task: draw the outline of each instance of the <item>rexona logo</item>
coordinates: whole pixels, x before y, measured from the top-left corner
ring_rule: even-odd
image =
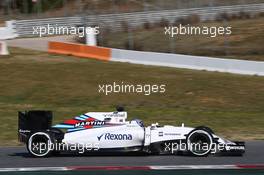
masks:
[[[101,134],[103,135],[97,136],[97,137],[100,142],[101,138],[104,138],[104,140],[132,140],[132,135],[130,134],[116,134],[106,133]]]

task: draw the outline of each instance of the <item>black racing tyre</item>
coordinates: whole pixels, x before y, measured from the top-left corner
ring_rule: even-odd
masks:
[[[33,133],[29,138],[27,142],[27,149],[30,154],[34,157],[47,157],[51,155],[53,151],[52,144],[54,144],[54,140],[50,134],[48,132],[44,131],[40,131]]]
[[[204,129],[196,128],[188,134],[186,141],[187,143],[188,152],[189,152],[194,156],[208,156],[210,153],[213,147],[213,143],[214,143],[212,134],[206,130]]]
[[[160,142],[156,142],[158,143],[151,143],[149,147],[150,153],[153,155],[158,155],[162,152],[162,148],[160,147],[162,147],[162,143]]]
[[[214,134],[214,132],[211,128],[204,126],[199,126],[194,129],[201,129],[206,131],[212,134]]]

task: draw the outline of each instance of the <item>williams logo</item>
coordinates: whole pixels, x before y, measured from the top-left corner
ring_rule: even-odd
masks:
[[[114,134],[108,133],[104,133],[99,136],[97,136],[99,142],[101,139],[102,138],[104,138],[104,140],[132,140],[132,135],[130,134]]]

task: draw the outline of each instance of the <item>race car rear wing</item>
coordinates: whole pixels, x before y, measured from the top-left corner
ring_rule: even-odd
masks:
[[[50,129],[52,125],[52,112],[50,111],[40,111],[36,110],[34,111],[25,111],[23,112],[19,111],[18,114],[18,139],[21,143],[22,142],[26,143],[28,138],[32,132],[33,132]]]

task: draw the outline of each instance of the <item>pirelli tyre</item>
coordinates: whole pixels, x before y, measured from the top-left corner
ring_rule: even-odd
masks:
[[[213,143],[214,143],[212,134],[211,133],[208,129],[204,129],[204,128],[199,127],[191,131],[187,136],[187,140],[186,138],[188,152],[192,154],[194,156],[205,156],[209,155],[213,147]]]
[[[53,152],[52,144],[54,144],[54,140],[51,135],[47,132],[43,131],[39,131],[32,134],[29,138],[27,142],[27,148],[30,154],[34,157],[47,157],[51,155],[54,151]]]
[[[194,129],[201,129],[206,131],[212,134],[214,134],[214,132],[211,128],[204,126],[199,126]]]
[[[158,142],[154,143],[151,143],[149,147],[149,150],[152,155],[157,155],[161,154],[163,150],[162,149],[162,142]]]

